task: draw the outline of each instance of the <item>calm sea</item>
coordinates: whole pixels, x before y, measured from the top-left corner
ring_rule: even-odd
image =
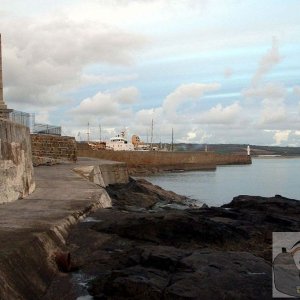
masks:
[[[238,195],[254,195],[270,197],[279,194],[286,197],[300,200],[300,158],[252,158],[252,165],[224,166],[218,166],[216,171],[195,171],[187,172],[158,174],[147,177],[142,177],[152,183],[158,185],[167,190],[173,191],[179,194],[191,197],[207,204],[210,206],[218,206],[230,202],[232,198]]]

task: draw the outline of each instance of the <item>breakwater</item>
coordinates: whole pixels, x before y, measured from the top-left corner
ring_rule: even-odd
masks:
[[[78,146],[78,156],[83,157],[89,157],[125,162],[130,170],[135,169],[136,171],[144,169],[155,169],[163,171],[180,169],[185,170],[200,170],[215,169],[217,165],[244,164],[251,164],[251,157],[246,155],[222,154],[211,152],[170,152],[148,151],[98,151]]]

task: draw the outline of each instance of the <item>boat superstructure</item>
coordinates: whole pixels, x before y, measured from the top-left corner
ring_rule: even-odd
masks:
[[[125,133],[124,132],[120,132],[122,133],[111,138],[109,142],[106,142],[106,148],[107,150],[122,151],[133,151],[134,149],[134,145],[128,141],[125,137]]]

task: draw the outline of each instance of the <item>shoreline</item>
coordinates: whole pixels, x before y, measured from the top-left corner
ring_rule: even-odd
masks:
[[[268,158],[273,159],[271,158],[275,159],[282,158],[287,159],[300,158],[300,155],[287,155],[289,156],[285,155],[251,155],[252,158],[258,159],[263,158],[267,159]]]
[[[245,196],[237,196],[229,203],[221,207],[198,206],[192,200],[163,189],[144,180],[126,179],[125,164],[89,159],[81,159],[77,164],[73,163],[37,167],[35,171],[38,178],[36,191],[27,198],[10,203],[1,206],[1,216],[0,239],[3,243],[0,253],[1,272],[0,299],[57,299],[74,300],[81,296],[92,295],[101,299],[121,299],[125,296],[131,299],[211,299],[223,297],[225,291],[229,293],[231,299],[249,299],[249,295],[262,295],[268,300],[271,289],[271,231],[300,231],[299,222],[300,202],[279,196],[269,198]],[[231,282],[240,282],[240,285],[222,286],[229,277]],[[251,274],[264,273],[264,277],[245,274],[245,267]],[[75,167],[80,174],[72,171]],[[204,268],[206,276],[202,276]]]

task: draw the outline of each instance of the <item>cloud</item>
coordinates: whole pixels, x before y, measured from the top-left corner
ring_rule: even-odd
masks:
[[[139,93],[136,87],[128,87],[126,88],[122,88],[118,90],[112,91],[99,92],[93,96],[83,99],[80,104],[71,110],[71,114],[78,116],[82,116],[89,117],[96,116],[104,118],[107,120],[115,117],[120,118],[126,118],[131,116],[131,109],[128,109],[127,105],[134,103],[138,100]]]
[[[123,88],[118,91],[117,91],[115,96],[118,102],[121,103],[128,104],[132,104],[138,101],[139,96],[139,92],[137,88],[135,87],[126,87],[128,88]]]
[[[286,108],[284,103],[284,99],[279,99],[275,101],[271,99],[264,99],[263,102],[263,108],[261,113],[261,117],[260,121],[261,125],[264,124],[280,123],[286,120],[287,116],[287,113]]]
[[[261,99],[268,98],[283,98],[285,97],[287,92],[285,87],[281,84],[268,83],[268,84],[262,86],[256,87],[251,87],[242,91],[242,95],[247,98],[257,98]]]
[[[294,94],[298,96],[300,96],[300,86],[296,85],[298,86],[294,86],[293,91]]]
[[[256,115],[260,115],[258,122],[258,126],[263,128],[267,125],[273,124],[273,125],[282,123],[287,120],[288,113],[286,107],[285,98],[287,95],[287,90],[282,84],[268,83],[261,86],[251,87],[242,91],[242,94],[245,98],[259,101],[261,104],[261,110],[256,112]]]
[[[241,110],[241,107],[238,102],[236,102],[232,104],[224,107],[223,106],[222,104],[218,104],[210,109],[209,111],[200,114],[200,116],[198,117],[196,122],[200,123],[209,124],[224,124],[235,123],[239,118],[239,114]]]
[[[195,131],[191,131],[187,133],[186,141],[187,140],[188,141],[192,141],[196,139],[197,137],[197,133]]]
[[[72,110],[73,113],[83,115],[98,115],[113,114],[117,113],[118,109],[118,104],[113,98],[111,94],[107,93],[98,92],[97,94],[91,97],[86,98],[82,100],[80,104]]]
[[[79,21],[73,20],[62,14],[50,14],[43,18],[16,18],[10,17],[0,21],[1,31],[6,33],[2,35],[5,94],[7,103],[17,109],[28,103],[28,107],[51,107],[68,103],[67,92],[82,85],[95,84],[104,84],[135,79],[137,75],[128,74],[113,76],[84,74],[84,69],[91,64],[104,64],[126,66],[132,65],[135,60],[135,54],[148,43],[142,34],[131,33],[98,22],[86,20]]]
[[[224,77],[228,79],[229,78],[233,75],[233,69],[229,67],[227,67],[226,69],[225,67],[224,73]]]
[[[289,136],[291,132],[291,130],[278,130],[276,131],[275,131],[274,135],[273,139],[274,138],[276,145],[281,145],[282,143],[283,142],[288,141]]]
[[[45,124],[49,123],[49,112],[47,111],[41,111],[36,114],[35,115],[35,123],[40,123]]]
[[[136,74],[120,75],[104,75],[106,74],[101,75],[87,74],[82,74],[79,80],[79,84],[83,85],[87,85],[106,84],[121,82],[124,82],[134,80],[138,78],[138,75]]]
[[[181,85],[175,89],[172,93],[167,96],[163,102],[163,107],[164,111],[168,114],[174,114],[179,106],[185,103],[192,101],[197,101],[204,93],[217,90],[221,87],[221,85],[217,83],[203,84],[205,83],[192,83],[188,84],[185,84]]]
[[[278,44],[278,40],[274,37],[273,37],[271,49],[264,55],[260,61],[258,68],[252,79],[252,85],[255,86],[260,82],[264,75],[265,75],[277,64],[282,60],[282,58],[279,53]]]

